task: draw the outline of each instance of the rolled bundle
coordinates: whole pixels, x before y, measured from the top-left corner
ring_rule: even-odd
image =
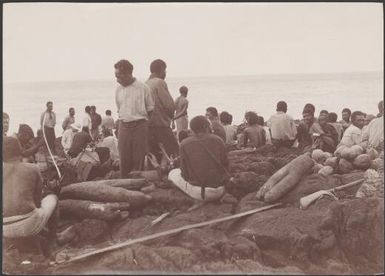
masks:
[[[111,179],[107,180],[89,181],[90,182],[103,184],[114,187],[119,187],[124,188],[130,190],[139,190],[144,187],[147,186],[148,182],[146,179],[142,178],[137,178],[139,179]]]
[[[124,211],[129,209],[130,204],[125,202],[105,203],[97,202],[86,200],[80,200],[68,199],[66,200],[60,200],[58,204],[61,216],[71,218],[75,217],[81,219],[89,218],[96,219],[104,220],[108,221],[120,218],[120,211]]]
[[[76,183],[63,187],[60,194],[60,199],[75,199],[88,200],[100,202],[128,202],[133,207],[141,206],[145,204],[152,199],[152,197],[141,192],[137,191],[133,191],[127,190],[123,188],[118,187],[114,187],[104,184],[96,182],[86,182]]]

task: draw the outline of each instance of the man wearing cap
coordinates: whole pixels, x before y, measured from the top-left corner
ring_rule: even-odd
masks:
[[[61,143],[63,147],[64,152],[67,154],[71,146],[75,135],[80,129],[80,125],[74,123],[70,125],[70,128],[66,129],[63,134],[61,139]]]
[[[188,114],[187,116],[188,101],[187,99],[188,89],[186,86],[182,86],[179,90],[180,91],[180,95],[175,101],[175,105],[176,111],[174,119],[176,123],[177,133],[181,132],[179,131],[188,129]]]
[[[46,105],[47,109],[42,113],[40,121],[41,128],[44,129],[44,133],[46,137],[47,142],[52,152],[54,152],[55,140],[56,139],[55,132],[56,119],[56,115],[53,111],[53,103],[49,100]]]
[[[56,182],[48,183],[43,189],[43,180],[37,165],[21,162],[21,151],[20,146],[16,138],[12,137],[4,137],[3,142],[3,236],[6,238],[19,238],[33,236],[41,232],[54,212],[58,201],[57,195],[60,191],[60,186]]]

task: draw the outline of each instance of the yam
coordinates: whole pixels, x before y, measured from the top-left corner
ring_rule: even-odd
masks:
[[[311,156],[314,161],[320,164],[322,164],[325,160],[326,159],[325,155],[323,151],[319,149],[315,149],[314,151],[313,149],[312,155],[313,156]]]
[[[351,147],[350,148],[346,148],[342,150],[341,155],[342,158],[350,161],[354,160],[359,154],[356,152],[359,152]]]
[[[368,148],[370,149],[367,149],[366,153],[370,156],[371,160],[374,160],[379,157],[379,153],[373,148]]]
[[[333,168],[333,169],[337,167],[338,163],[338,158],[336,157],[329,157],[331,158],[327,158],[324,164],[325,166],[329,166]]]
[[[266,183],[259,189],[256,195],[256,198],[260,200],[262,200],[264,197],[266,192],[270,191],[269,190],[286,176],[290,173],[289,172],[288,166],[290,163],[280,169],[270,177]]]
[[[347,173],[352,172],[350,171],[354,170],[354,168],[352,164],[348,161],[344,159],[340,159],[338,166],[340,172],[343,173]]]
[[[350,148],[353,149],[357,155],[357,156],[363,154],[364,152],[363,146],[362,148],[360,145],[355,145]]]
[[[376,170],[378,170],[382,165],[383,167],[383,160],[381,158],[377,158],[373,160],[372,160],[370,168]]]
[[[333,157],[332,153],[328,152],[324,152],[325,160],[329,158]]]
[[[354,159],[353,163],[354,167],[355,167],[361,170],[365,170],[369,168],[371,165],[371,159],[369,155],[367,154],[361,154]]]
[[[124,188],[130,190],[139,190],[148,184],[148,182],[146,179],[142,178],[137,178],[139,179],[112,179],[106,180],[92,181],[88,181],[90,182],[99,183],[114,187],[119,187]]]
[[[318,173],[324,166],[321,164],[315,164],[312,169],[313,174],[314,173]]]
[[[104,203],[85,200],[78,200],[68,199],[66,200],[60,200],[58,204],[61,216],[71,218],[85,219],[87,218],[104,220],[108,221],[120,218],[120,211],[129,210],[130,204],[125,202],[117,203]]]
[[[334,171],[333,167],[329,166],[324,166],[318,173],[323,175],[326,176],[331,175]]]
[[[270,203],[274,202],[283,196],[297,185],[300,179],[306,174],[310,171],[314,164],[314,163],[310,156],[306,154],[304,154],[297,157],[284,167],[287,171],[282,179],[281,177],[280,180],[272,186],[272,188],[265,192],[264,197],[264,201]],[[276,175],[274,174],[265,184],[265,185],[272,180],[271,179]],[[273,178],[274,182],[275,178]]]
[[[147,180],[148,181],[157,181],[161,180],[161,174],[159,170],[152,170],[148,171],[133,171],[129,173],[129,177],[134,179],[143,178]]]
[[[145,204],[152,199],[150,196],[138,191],[133,191],[127,190],[123,188],[117,187],[113,187],[103,184],[95,182],[84,182],[72,184],[62,188],[60,195],[60,199],[75,199],[88,200],[100,202],[128,202],[134,207],[140,206]]]

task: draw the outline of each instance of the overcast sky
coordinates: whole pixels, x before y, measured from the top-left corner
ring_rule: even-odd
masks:
[[[3,70],[5,82],[107,79],[113,78],[113,64],[123,57],[134,63],[134,75],[143,78],[148,75],[149,65],[153,59],[162,58],[168,63],[168,77],[227,75],[252,75],[257,74],[382,71],[383,65],[383,27],[382,3],[260,3],[210,3],[137,4],[125,3],[110,4],[44,3],[9,3],[3,5]]]

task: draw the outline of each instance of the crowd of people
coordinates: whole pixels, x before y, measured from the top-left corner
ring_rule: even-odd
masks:
[[[80,119],[75,118],[75,110],[72,106],[63,121],[61,143],[63,150],[62,157],[68,160],[80,159],[88,149],[97,153],[100,163],[98,168],[120,171],[120,178],[128,178],[131,171],[141,171],[145,169],[145,159],[151,153],[159,164],[168,159],[167,166],[162,169],[170,181],[188,195],[200,202],[222,199],[226,191],[226,184],[229,180],[227,151],[248,148],[258,148],[269,144],[275,147],[299,148],[305,152],[316,149],[338,154],[340,148],[356,145],[383,150],[383,115],[384,111],[383,100],[378,105],[379,112],[376,116],[344,108],[340,122],[336,113],[321,109],[317,118],[315,106],[309,103],[304,106],[301,120],[297,121],[287,113],[288,107],[286,101],[279,101],[276,106],[276,111],[267,121],[255,112],[249,111],[245,113],[243,123],[237,126],[232,124],[233,116],[227,111],[220,112],[213,106],[207,107],[205,115],[196,116],[189,121],[188,114],[188,88],[182,85],[179,90],[180,96],[174,100],[170,94],[166,81],[166,63],[158,58],[150,64],[150,76],[144,84],[133,76],[133,65],[127,60],[121,60],[114,64],[115,75],[118,85],[115,96],[118,118],[114,120],[111,110],[106,110],[103,117],[97,113],[95,106],[87,106]],[[55,145],[55,128],[57,119],[54,111],[52,101],[48,101],[40,119],[40,126],[36,138],[31,127],[25,124],[20,124],[18,132],[8,137],[9,115],[3,112],[3,170],[4,216],[6,220],[4,236],[13,237],[33,235],[42,230],[56,206],[58,189],[59,184],[44,182],[38,168],[32,164],[37,162],[36,156],[40,150],[45,148],[55,154],[60,155]]]

